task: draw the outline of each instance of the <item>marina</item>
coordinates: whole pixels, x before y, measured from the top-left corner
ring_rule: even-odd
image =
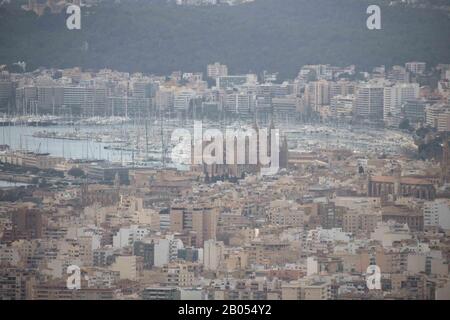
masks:
[[[193,121],[185,121],[177,119],[151,120],[138,120],[130,121],[125,118],[105,118],[98,117],[79,120],[70,125],[66,124],[56,124],[49,128],[43,128],[39,126],[30,126],[23,123],[0,127],[1,136],[0,143],[9,146],[13,150],[24,150],[49,153],[54,156],[77,160],[105,160],[124,165],[136,165],[156,167],[160,165],[170,165],[170,154],[175,142],[171,140],[171,133],[177,128],[184,128],[193,131]],[[367,153],[376,155],[387,154],[394,155],[410,151],[415,151],[416,147],[411,136],[400,131],[385,129],[349,127],[336,127],[324,124],[291,124],[283,125],[281,134],[286,136],[290,150],[301,152],[309,152],[326,148],[350,150],[355,153]],[[203,131],[210,128],[219,129],[231,128],[235,130],[251,126],[253,122],[249,121],[243,122],[216,123],[209,121],[202,122]]]

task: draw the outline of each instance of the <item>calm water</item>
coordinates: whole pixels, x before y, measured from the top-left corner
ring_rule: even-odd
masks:
[[[49,153],[54,156],[63,157],[67,159],[98,159],[114,161],[131,161],[132,157],[132,153],[127,151],[109,150],[103,148],[110,144],[89,140],[69,140],[32,137],[33,133],[40,131],[71,132],[75,131],[75,127],[69,126],[35,127],[27,126],[7,126],[5,127],[0,127],[0,143],[9,145],[13,150],[22,149],[37,152],[42,152]],[[112,127],[98,127],[91,126],[87,127],[77,127],[83,132],[110,132]]]
[[[129,124],[110,126],[76,126],[55,126],[47,127],[13,126],[0,127],[0,144],[8,144],[13,150],[22,149],[37,152],[45,152],[55,156],[63,157],[67,159],[96,159],[120,162],[127,162],[132,161],[133,155],[131,151],[109,150],[103,148],[114,144],[98,142],[94,140],[74,140],[32,137],[33,133],[40,131],[46,131],[62,133],[76,131],[94,133],[109,133],[113,131],[118,134],[136,130],[136,126]],[[315,126],[302,125],[293,127],[296,132],[287,133],[289,140],[294,144],[293,148],[300,150],[309,150],[319,147],[331,147],[348,149],[363,152],[384,152],[396,154],[402,149],[415,147],[412,138],[402,133],[388,130],[372,130],[368,129],[361,132],[352,132],[347,129],[321,128]],[[158,127],[149,133],[149,138],[159,145],[157,135]],[[139,135],[142,140],[144,129],[140,128]],[[148,153],[154,157],[160,157],[160,151],[156,154]]]

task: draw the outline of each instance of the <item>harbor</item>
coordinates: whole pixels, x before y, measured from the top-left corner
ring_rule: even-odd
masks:
[[[108,161],[126,166],[142,166],[155,167],[171,165],[170,156],[174,143],[171,139],[172,132],[177,128],[193,129],[193,121],[185,121],[178,119],[165,119],[131,120],[119,117],[111,118],[96,117],[76,120],[70,124],[56,123],[50,127],[34,126],[11,121],[12,125],[0,127],[1,136],[0,143],[9,146],[11,150],[23,150],[35,152],[44,152],[53,156],[76,160],[97,160]],[[281,134],[286,136],[290,150],[298,152],[309,152],[321,149],[341,149],[349,150],[355,153],[379,155],[387,154],[396,155],[415,150],[414,141],[410,135],[397,130],[370,128],[371,129],[346,126],[338,127],[328,124],[291,124],[284,125]],[[219,129],[230,128],[235,130],[251,126],[253,121],[222,122],[202,121],[203,130],[210,128]]]

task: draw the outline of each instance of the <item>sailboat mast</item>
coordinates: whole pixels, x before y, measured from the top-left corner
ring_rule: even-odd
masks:
[[[161,150],[162,160],[163,168],[165,168],[165,148],[164,137],[163,122],[163,118],[164,120],[162,113],[160,109],[160,126],[161,144]]]
[[[146,143],[145,147],[145,151],[146,155],[145,156],[147,160],[148,158],[148,121],[146,116],[145,121],[145,143]]]

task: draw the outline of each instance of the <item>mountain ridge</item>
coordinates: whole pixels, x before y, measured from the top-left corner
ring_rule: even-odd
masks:
[[[335,65],[346,65],[355,64],[363,68],[369,68],[383,64],[388,65],[401,64],[413,60],[425,61],[430,64],[450,63],[450,20],[442,11],[382,6],[382,30],[367,30],[366,25],[366,8],[372,1],[344,0],[279,0],[259,0],[251,3],[238,6],[200,7],[186,7],[157,2],[134,1],[120,4],[104,3],[83,11],[81,30],[67,30],[65,26],[66,14],[38,16],[9,5],[0,7],[0,64],[11,64],[17,61],[26,61],[30,70],[39,66],[60,68],[78,66],[95,69],[108,68],[126,71],[167,74],[175,70],[182,70],[186,72],[204,71],[207,64],[217,61],[227,64],[232,73],[260,72],[264,70],[279,72],[282,77],[294,77],[303,64],[328,63]]]

